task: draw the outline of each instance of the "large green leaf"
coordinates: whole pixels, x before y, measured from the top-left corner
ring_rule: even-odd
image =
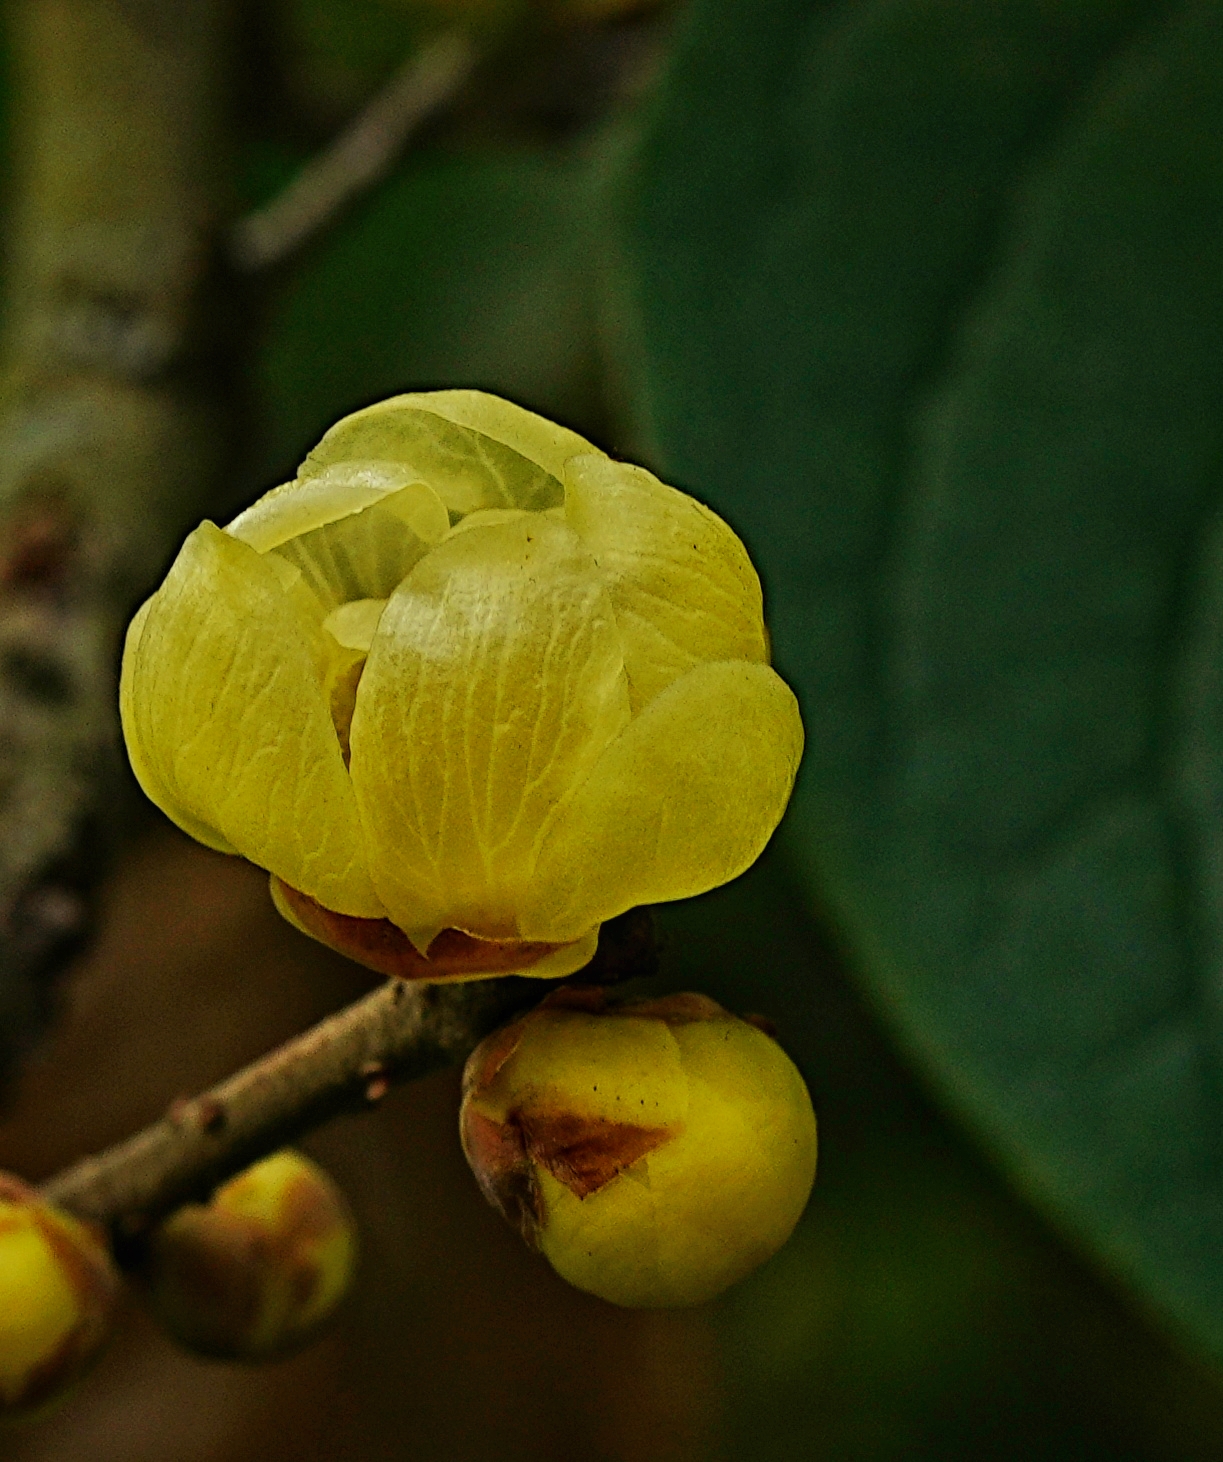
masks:
[[[1223,282],[1223,5],[1083,0],[756,0],[698,0],[630,182],[625,270],[640,357],[639,396],[660,468],[708,499],[741,529],[764,572],[779,667],[799,688],[808,732],[808,755],[787,836],[809,890],[829,902],[862,972],[909,1043],[1024,1185],[1187,1331],[1223,1356]]]
[[[504,149],[497,152],[419,153],[358,207],[286,283],[267,314],[255,378],[263,409],[261,449],[250,492],[288,473],[337,417],[395,392],[456,385],[491,389],[559,419],[586,424],[595,394],[593,268],[596,193],[590,170],[579,156]]]

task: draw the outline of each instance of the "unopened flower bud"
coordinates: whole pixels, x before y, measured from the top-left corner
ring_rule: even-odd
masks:
[[[37,1191],[10,1175],[0,1175],[0,1415],[12,1415],[36,1409],[57,1398],[82,1374],[108,1337],[119,1280],[104,1240],[88,1226],[38,1199]]]
[[[219,1188],[207,1205],[186,1205],[159,1227],[150,1243],[147,1272],[152,1307],[171,1335],[187,1349],[219,1359],[254,1361],[276,1357],[300,1348],[314,1338],[348,1289],[355,1258],[355,1231],[346,1201],[332,1180],[317,1165],[296,1151],[284,1150],[256,1164]]]
[[[601,990],[564,989],[475,1048],[465,1069],[461,1129],[465,1152],[485,1195],[567,1281],[615,1303],[635,1307],[678,1306],[707,1301],[752,1270],[785,1242],[804,1208],[815,1176],[817,1127],[808,1092],[795,1066],[770,1036],[701,995],[683,994],[634,1004],[610,1005]]]

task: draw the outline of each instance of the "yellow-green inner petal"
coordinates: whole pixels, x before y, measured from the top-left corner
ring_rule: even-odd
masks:
[[[339,645],[346,649],[367,655],[387,600],[383,598],[363,598],[344,603],[330,613],[323,621],[323,627]]]
[[[340,420],[324,437],[299,468],[299,481],[310,481],[339,463],[355,459],[401,465],[414,479],[431,484],[453,516],[485,508],[517,508],[535,511],[560,505],[564,494],[558,476],[542,467],[533,457],[473,425],[450,419],[429,406],[432,393],[395,397]],[[490,415],[500,423],[506,402]]]
[[[579,456],[566,465],[565,521],[577,532],[605,577],[622,633],[634,712],[698,663],[727,660],[768,663],[759,580],[739,539],[718,516],[689,496],[666,485],[645,470],[598,456]]]
[[[527,516],[454,535],[429,554],[391,597],[382,615],[357,694],[351,732],[352,774],[376,887],[395,923],[423,950],[438,930],[449,925],[488,938],[518,937],[517,914],[530,885],[539,848],[557,812],[630,717],[619,633],[600,579],[574,534],[548,517]],[[586,935],[599,921],[592,919],[565,939]]]
[[[449,528],[447,511],[435,491],[399,462],[339,461],[307,480],[296,480],[269,491],[229,524],[225,530],[262,553],[317,529],[359,513],[380,503],[426,543],[437,542]]]
[[[143,733],[147,718],[139,712],[137,682],[137,665],[147,672],[147,666],[139,654],[145,628],[156,594],[138,610],[127,630],[120,674],[120,711],[127,752],[136,779],[148,798],[193,839],[218,852],[234,856],[238,852],[216,829],[184,806],[160,774],[156,749],[146,756]]]
[[[598,449],[578,434],[502,398],[475,390],[457,389],[415,394],[398,399],[412,402],[421,409],[430,411],[453,423],[485,434],[533,461],[558,480],[563,480],[564,464],[572,457],[585,454],[599,454]]]
[[[327,703],[322,675],[329,656],[320,624],[302,613],[267,557],[207,522],[189,537],[162,587],[148,603],[130,637],[123,667],[122,708],[124,730],[138,777],[152,799],[189,831],[216,830],[211,844],[239,852],[331,909],[366,918],[386,915],[368,877],[355,801]]]
[[[554,823],[539,856],[534,883],[518,918],[522,938],[560,941],[636,905],[693,896],[735,878],[757,859],[785,810],[802,750],[802,728],[795,697],[768,666],[733,660],[700,665],[656,696],[607,749]]]

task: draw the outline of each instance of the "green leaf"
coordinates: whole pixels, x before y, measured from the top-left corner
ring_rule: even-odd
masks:
[[[1189,1333],[1223,1357],[1223,346],[1223,5],[1072,1],[698,1],[630,183],[625,262],[640,360],[638,397],[662,472],[709,501],[742,531],[763,573],[778,665],[801,693],[809,745],[787,844],[813,898],[828,899],[865,979],[918,1056],[1024,1186]]]
[[[481,387],[510,397],[555,419],[579,421],[590,414],[593,391],[593,254],[596,184],[584,159],[523,151],[419,154],[349,216],[290,280],[270,310],[257,363],[257,385],[264,409],[261,455],[251,487],[291,474],[304,454],[339,416],[398,392],[450,386]]]

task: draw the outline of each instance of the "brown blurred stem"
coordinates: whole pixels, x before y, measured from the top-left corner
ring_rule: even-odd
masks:
[[[350,125],[272,201],[238,221],[231,230],[228,249],[234,268],[251,273],[282,263],[334,223],[353,200],[385,177],[408,141],[420,127],[455,98],[471,74],[477,56],[473,43],[459,31],[440,35],[407,60]]]
[[[413,1079],[463,1058],[491,1030],[553,988],[553,982],[509,977],[463,983],[423,984],[393,980],[194,1099],[176,1101],[163,1118],[125,1141],[64,1170],[43,1186],[43,1197],[79,1215],[130,1237],[184,1202],[205,1198],[219,1182],[335,1116],[377,1105],[391,1083]],[[595,959],[576,978],[586,983],[608,983],[653,974],[657,960],[649,912],[637,909],[604,925]]]
[[[225,294],[214,266],[229,174],[229,0],[10,0],[5,12],[13,64],[12,184],[7,212],[5,333],[0,351],[0,1046],[0,1063],[36,1026],[50,979],[79,944],[106,834],[116,820],[117,736],[115,673],[121,627],[214,491],[232,444],[229,394],[232,310],[216,307]]]
[[[196,1098],[176,1102],[162,1119],[123,1142],[60,1173],[44,1186],[43,1196],[80,1216],[131,1233],[186,1201],[203,1198],[223,1179],[338,1114],[377,1104],[391,1082],[412,1079],[461,1058],[489,1031],[540,992],[523,979],[499,979],[452,985],[413,985],[395,979]]]

